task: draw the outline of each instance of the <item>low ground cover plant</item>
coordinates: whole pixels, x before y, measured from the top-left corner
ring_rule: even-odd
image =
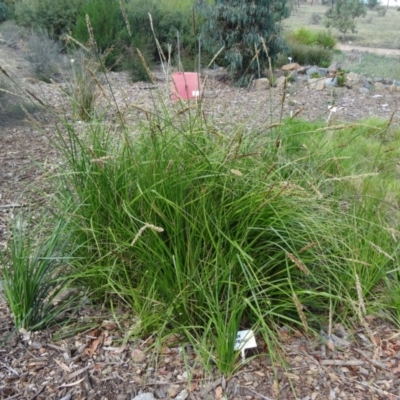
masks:
[[[288,32],[286,35],[286,39],[288,46],[286,54],[292,57],[294,61],[302,65],[310,64],[311,65],[328,66],[332,60],[334,55],[333,50],[336,45],[337,41],[329,31],[315,31],[308,28],[302,27],[294,31]]]

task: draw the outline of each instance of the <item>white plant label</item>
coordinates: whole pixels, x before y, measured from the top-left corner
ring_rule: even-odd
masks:
[[[257,347],[257,344],[255,339],[254,332],[251,330],[244,330],[242,331],[238,331],[237,336],[235,342],[234,349],[235,351],[240,350],[241,352],[243,363],[245,360],[245,349],[253,348]]]
[[[199,90],[196,90],[192,91],[192,96],[194,97],[198,97],[200,95],[200,91]]]

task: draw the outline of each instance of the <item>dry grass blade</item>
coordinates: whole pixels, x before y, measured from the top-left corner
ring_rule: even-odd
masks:
[[[303,311],[303,307],[296,294],[297,293],[293,293],[292,297],[299,315],[301,319],[303,326],[306,332],[309,330],[308,325],[306,317]]]
[[[123,16],[126,27],[128,31],[129,36],[131,37],[132,35],[131,28],[128,17],[126,13],[126,11],[122,1],[120,0],[119,3],[120,8]]]
[[[91,47],[94,51],[98,52],[97,42],[96,41],[94,35],[93,28],[91,24],[89,15],[87,13],[86,16],[86,22],[87,28],[89,35],[89,43]]]
[[[153,84],[155,84],[156,81],[155,78],[147,64],[144,57],[143,56],[141,52],[137,47],[136,49],[137,53],[150,79]]]
[[[160,227],[154,226],[156,225],[148,224],[146,223],[145,225],[141,227],[135,236],[131,243],[131,246],[133,246],[140,237],[142,234],[146,229],[150,229],[160,233],[164,231],[164,229]]]
[[[366,308],[363,296],[362,288],[358,274],[356,272],[355,276],[355,280],[357,293],[359,304],[359,311],[364,315],[366,315]]]
[[[288,252],[286,254],[289,259],[306,275],[310,275],[310,271],[309,270],[301,260],[300,260],[292,254]],[[311,246],[310,247],[311,249]]]
[[[0,65],[0,70],[3,74],[9,78],[10,78],[10,77],[6,70]]]

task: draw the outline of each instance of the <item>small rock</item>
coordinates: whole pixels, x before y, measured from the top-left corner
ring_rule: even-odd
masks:
[[[360,81],[361,77],[359,74],[352,72],[351,72],[347,74],[346,78],[348,82],[352,83],[356,83]]]
[[[327,68],[323,68],[319,67],[318,69],[318,73],[322,76],[326,76],[328,73],[328,72]]]
[[[374,89],[377,91],[384,91],[385,89],[385,88],[384,84],[380,82],[376,82],[374,85]]]
[[[324,89],[325,85],[325,80],[318,78],[310,78],[307,84],[309,88],[315,90],[319,91]]]
[[[307,75],[298,75],[297,80],[296,78],[296,82],[302,83],[306,83],[311,78]]]
[[[337,86],[338,83],[337,78],[338,77],[333,77],[335,78],[329,78],[325,79],[325,81],[324,82],[326,87],[332,87]]]
[[[297,63],[291,63],[289,64],[283,65],[281,68],[282,71],[296,71],[300,69],[301,68],[299,64]]]
[[[172,385],[168,388],[167,392],[169,397],[171,398],[175,398],[177,396],[179,388],[180,387],[176,385]]]
[[[283,76],[282,76],[278,78],[277,79],[274,85],[274,86],[279,89],[283,88],[286,82],[286,78]]]
[[[359,93],[362,94],[366,94],[370,91],[366,88],[364,87],[360,87],[362,88],[359,88]]]
[[[131,399],[134,400],[155,400],[154,395],[151,393],[143,393],[138,395]]]
[[[253,88],[258,91],[266,90],[269,89],[270,85],[269,79],[267,78],[262,78],[254,80],[253,84]]]

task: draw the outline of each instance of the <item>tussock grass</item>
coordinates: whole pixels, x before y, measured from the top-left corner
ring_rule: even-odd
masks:
[[[131,334],[141,336],[156,335],[159,341],[173,333],[191,344],[205,367],[229,376],[242,366],[234,347],[237,330],[252,329],[265,341],[272,361],[281,357],[278,327],[284,325],[308,333],[329,329],[334,321],[365,323],[365,313],[389,310],[393,321],[399,316],[398,302],[392,302],[390,295],[398,295],[399,197],[398,170],[400,129],[391,123],[374,120],[339,125],[292,120],[270,125],[268,129],[253,131],[244,123],[221,132],[215,120],[204,120],[200,101],[194,104],[177,103],[175,108],[163,103],[146,112],[147,121],[124,122],[114,129],[90,107],[70,118],[59,117],[59,128],[54,143],[62,160],[53,181],[54,193],[47,208],[62,222],[62,229],[52,233],[44,229],[37,242],[19,236],[21,222],[12,240],[10,263],[3,273],[8,283],[9,303],[20,313],[16,324],[26,323],[37,308],[35,301],[24,302],[23,290],[42,300],[38,309],[47,311],[53,303],[44,301],[62,286],[55,280],[61,260],[74,287],[89,289],[92,300],[113,305],[120,303],[131,310],[137,322]],[[28,325],[38,328],[56,319],[57,312],[51,307],[48,319],[41,314]],[[99,85],[87,64],[81,63],[91,85]],[[86,93],[86,83],[78,79],[73,83],[76,90]],[[87,121],[77,131],[75,121],[87,115]],[[70,96],[78,105],[87,103],[72,92]],[[29,284],[23,280],[27,271],[34,277]],[[42,296],[41,288],[51,288]]]
[[[141,334],[158,332],[161,337],[172,332],[183,334],[207,362],[215,365],[227,376],[240,366],[233,348],[237,330],[250,327],[260,333],[273,350],[278,344],[275,327],[282,323],[302,327],[305,331],[322,328],[329,311],[336,317],[354,314],[353,303],[359,301],[360,289],[366,301],[376,297],[374,289],[386,279],[388,270],[394,269],[397,256],[397,232],[391,219],[396,204],[384,200],[377,192],[383,187],[382,178],[393,183],[392,155],[384,150],[398,140],[398,133],[375,121],[336,128],[311,123],[287,122],[264,136],[237,130],[235,134],[217,135],[197,115],[172,117],[165,109],[162,115],[154,115],[149,125],[144,125],[134,134],[127,128],[117,135],[100,124],[90,125],[84,138],[67,125],[67,136],[60,133],[58,145],[66,160],[59,200],[59,211],[70,220],[69,232],[74,250],[71,266],[76,284],[89,288],[97,299],[119,299],[139,316],[137,331]]]

